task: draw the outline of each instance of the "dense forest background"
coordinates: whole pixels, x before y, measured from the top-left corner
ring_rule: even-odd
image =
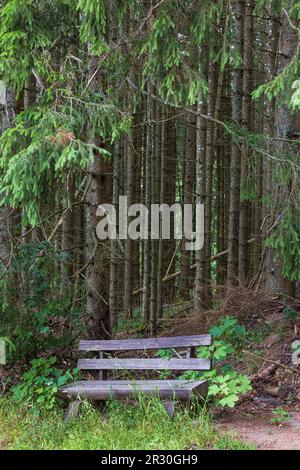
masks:
[[[12,342],[19,358],[33,357],[43,351],[71,346],[78,337],[107,338],[132,326],[147,335],[156,335],[163,318],[179,311],[200,313],[213,308],[225,294],[240,286],[253,292],[268,291],[290,298],[295,297],[300,273],[299,134],[300,130],[299,29],[300,2],[284,0],[159,0],[85,0],[0,0],[0,293],[0,335]],[[201,251],[185,251],[185,240],[118,240],[100,241],[96,236],[97,206],[110,202],[117,207],[120,194],[128,196],[128,203],[204,204],[205,208],[205,244]]]

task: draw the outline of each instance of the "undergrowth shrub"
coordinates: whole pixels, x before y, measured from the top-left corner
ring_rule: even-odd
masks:
[[[195,371],[188,371],[181,375],[178,379],[194,380],[205,379],[209,380],[208,399],[215,405],[223,407],[234,407],[239,398],[239,396],[251,390],[251,384],[248,376],[237,371],[231,366],[229,362],[232,358],[240,353],[239,347],[241,339],[246,336],[246,328],[238,323],[235,317],[227,316],[210,329],[210,333],[213,339],[212,345],[208,347],[201,347],[197,348],[197,357],[202,358],[211,358],[213,361],[213,370],[201,372]],[[167,359],[174,357],[174,351],[168,350],[158,350],[157,356]]]
[[[53,356],[47,359],[43,358],[36,359],[31,361],[31,366],[22,376],[19,384],[11,388],[12,398],[13,401],[20,405],[28,407],[33,409],[35,413],[39,413],[42,409],[51,410],[57,405],[56,395],[58,388],[76,379],[80,378],[80,373],[78,369],[68,370],[64,371],[55,367],[56,362],[56,358]]]
[[[0,336],[4,336],[12,342],[14,346],[8,352],[8,359],[28,360],[38,356],[44,351],[63,347],[70,344],[75,334],[81,327],[79,309],[72,308],[69,285],[62,285],[61,275],[59,267],[66,257],[64,253],[57,254],[52,246],[46,242],[39,243],[20,245],[8,268],[0,277]],[[68,327],[64,328],[65,323]]]

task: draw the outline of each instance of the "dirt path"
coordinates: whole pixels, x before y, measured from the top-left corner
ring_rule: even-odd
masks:
[[[247,442],[255,444],[257,449],[266,450],[300,450],[300,412],[291,412],[291,418],[288,423],[280,426],[272,424],[270,424],[270,413],[262,416],[256,415],[247,415],[243,413],[227,415],[225,418],[219,419],[217,427],[227,432],[234,433],[237,437],[241,438]]]

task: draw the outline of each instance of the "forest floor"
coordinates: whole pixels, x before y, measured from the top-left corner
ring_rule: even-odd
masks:
[[[253,445],[260,450],[300,450],[300,408],[297,407],[289,411],[290,417],[286,423],[275,425],[270,422],[273,416],[272,413],[258,414],[243,413],[238,408],[232,413],[228,413],[217,421],[216,428],[231,434],[248,443]]]
[[[244,325],[248,332],[244,342],[241,346],[243,353],[239,360],[233,364],[235,368],[247,374],[251,378],[253,390],[241,399],[240,403],[234,409],[227,411],[218,410],[214,417],[214,424],[217,429],[232,433],[247,442],[254,445],[259,449],[300,449],[300,373],[299,364],[295,365],[292,361],[292,345],[294,341],[300,339],[300,304],[299,300],[271,295],[261,292],[255,292],[243,288],[234,290],[220,301],[220,307],[200,315],[187,316],[184,312],[176,317],[176,321],[164,322],[161,334],[169,336],[180,334],[198,334],[208,332],[211,325],[227,315],[236,317],[240,324]],[[279,414],[284,416],[276,423],[270,422]]]

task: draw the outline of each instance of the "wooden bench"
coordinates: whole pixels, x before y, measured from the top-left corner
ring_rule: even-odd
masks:
[[[196,348],[200,346],[209,346],[211,342],[211,335],[196,335],[194,336],[186,336],[117,340],[85,340],[80,342],[79,351],[97,353],[98,358],[90,359],[79,359],[78,368],[82,370],[98,370],[98,380],[89,380],[74,382],[59,389],[58,394],[60,398],[77,400],[70,403],[69,415],[73,416],[79,408],[80,399],[88,399],[98,401],[106,400],[113,396],[118,399],[135,398],[138,393],[149,394],[156,394],[161,398],[168,413],[172,415],[174,411],[174,399],[187,400],[194,396],[206,398],[208,386],[206,380],[107,380],[107,370],[132,370],[137,371],[144,370],[167,371],[165,370],[180,371],[194,370],[199,371],[206,371],[211,369],[211,359],[196,358]],[[158,350],[161,349],[185,350],[183,356],[176,352],[176,357],[170,359],[150,358],[112,358],[113,353],[117,352]]]

